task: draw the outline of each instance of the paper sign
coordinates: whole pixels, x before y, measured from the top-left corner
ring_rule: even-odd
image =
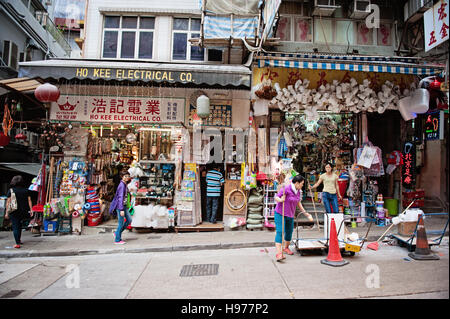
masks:
[[[357,165],[362,166],[366,168],[370,168],[371,167],[373,162],[376,155],[376,149],[371,147],[365,146],[362,151],[361,155],[358,160]]]

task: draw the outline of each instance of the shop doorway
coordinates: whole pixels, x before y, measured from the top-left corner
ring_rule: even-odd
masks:
[[[201,198],[202,218],[203,222],[207,222],[207,194],[206,175],[209,169],[215,168],[219,170],[223,174],[225,179],[224,168],[224,164],[208,164],[204,165],[199,165],[200,181]],[[216,221],[219,222],[223,221],[223,206],[224,200],[223,202],[224,195],[223,188],[222,186],[221,194],[219,202],[218,209],[216,217]]]

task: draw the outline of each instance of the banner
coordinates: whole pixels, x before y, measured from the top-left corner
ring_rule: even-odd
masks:
[[[425,43],[425,52],[428,51],[449,39],[449,0],[441,0],[437,3],[430,9],[424,13],[424,21]]]
[[[108,123],[135,123],[142,124],[175,123],[184,122],[185,99],[181,98],[139,97],[94,96],[72,95],[61,95],[57,102],[51,103],[50,116],[50,120],[61,121],[87,122]]]

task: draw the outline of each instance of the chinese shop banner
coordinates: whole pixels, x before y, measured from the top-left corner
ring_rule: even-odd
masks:
[[[403,158],[402,177],[403,186],[407,189],[415,189],[416,169],[416,148],[414,142],[406,142],[404,145],[402,154]]]
[[[425,41],[425,50],[426,52],[446,41],[449,39],[449,0],[441,0],[437,3],[430,9],[424,13],[424,19]]]
[[[72,95],[61,95],[57,102],[51,103],[50,120],[62,121],[85,122],[110,123],[135,123],[144,124],[175,123],[184,122],[185,100],[181,98],[141,97],[92,96]]]

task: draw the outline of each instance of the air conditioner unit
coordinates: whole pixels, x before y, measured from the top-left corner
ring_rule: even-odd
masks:
[[[405,4],[404,9],[404,15],[405,13],[404,21],[410,20],[410,22],[414,22],[420,19],[423,15],[423,13],[433,6],[433,1],[425,0],[410,0]]]
[[[351,7],[350,8],[350,18],[355,19],[363,19],[367,17],[370,14],[371,10],[370,8],[371,2],[370,0],[354,0]]]
[[[337,9],[341,7],[335,4],[335,0],[314,0],[314,7],[312,15],[315,16],[332,16],[336,10]]]

